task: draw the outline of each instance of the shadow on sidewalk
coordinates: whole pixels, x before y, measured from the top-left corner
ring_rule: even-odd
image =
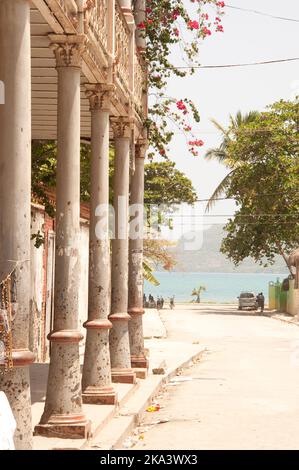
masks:
[[[260,311],[252,310],[245,310],[239,311],[237,305],[231,305],[207,304],[198,304],[196,305],[188,305],[188,310],[196,313],[199,315],[217,315],[240,316],[268,316],[266,309],[262,314]],[[162,312],[171,314],[171,310],[163,309]],[[177,310],[180,310],[179,305]]]
[[[32,404],[39,402],[45,402],[47,382],[49,367],[49,363],[34,363],[30,368],[30,372],[31,394],[31,400]]]

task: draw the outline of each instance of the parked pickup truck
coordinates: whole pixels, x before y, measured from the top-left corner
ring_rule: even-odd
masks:
[[[238,306],[238,310],[249,309],[253,310],[257,310],[258,306],[256,299],[256,295],[254,293],[250,292],[242,292],[238,298],[239,302]]]

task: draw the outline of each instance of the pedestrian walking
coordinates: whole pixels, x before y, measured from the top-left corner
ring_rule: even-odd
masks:
[[[262,314],[264,310],[265,301],[265,298],[262,292],[260,293],[259,293],[256,300],[257,300],[258,309],[259,307]]]

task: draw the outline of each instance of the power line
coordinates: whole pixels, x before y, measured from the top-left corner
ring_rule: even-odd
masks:
[[[165,214],[172,218],[176,217],[177,218],[202,217],[208,218],[225,217],[243,218],[256,217],[271,217],[275,218],[280,217],[298,217],[299,213],[299,212],[293,212],[295,213],[285,214],[280,213],[274,214],[256,214],[256,213],[245,215],[247,214],[192,214],[171,214],[173,213]]]
[[[274,193],[269,193],[261,194],[260,196],[266,197],[269,196],[277,196],[281,195],[285,196],[290,193],[276,192]],[[213,201],[233,200],[237,199],[234,197],[222,197],[220,198],[213,198]],[[208,199],[198,199],[194,202],[208,202],[212,199],[210,198]]]
[[[226,7],[232,9],[248,12],[264,16],[271,18],[276,19],[287,21],[295,22],[299,23],[299,19],[290,18],[277,16],[263,12],[251,9],[241,8],[243,7],[238,7],[231,5],[227,5],[226,3]]]
[[[299,56],[294,58],[280,59],[275,60],[271,60],[261,61],[249,63],[227,64],[221,65],[202,65],[184,66],[162,67],[165,69],[212,69],[227,68],[248,67],[252,66],[265,65],[290,62],[299,60]]]
[[[195,223],[193,222],[188,224],[184,223],[175,223],[175,227],[186,227],[186,225],[189,225],[194,227],[211,226],[218,225],[222,225],[226,223],[228,221],[221,221],[223,222],[219,222],[201,223],[199,222]],[[238,222],[236,223],[240,226],[248,226],[252,225],[256,226],[257,222]],[[278,225],[289,225],[294,227],[297,224],[294,222],[278,222]],[[269,226],[269,223],[261,222],[260,223],[259,221],[258,226]]]

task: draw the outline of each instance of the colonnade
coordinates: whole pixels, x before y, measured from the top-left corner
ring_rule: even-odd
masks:
[[[79,239],[80,233],[80,105],[82,62],[86,39],[84,34],[49,35],[56,60],[57,78],[57,149],[56,227],[55,285],[54,290],[54,327],[48,338],[51,343],[51,351],[45,407],[39,423],[34,430],[36,434],[59,437],[88,437],[90,430],[90,423],[84,413],[83,403],[116,404],[115,382],[136,383],[135,367],[148,367],[144,352],[142,325],[142,283],[142,237],[129,242],[129,197],[131,204],[142,204],[144,191],[144,157],[146,149],[146,139],[134,139],[134,120],[130,112],[125,116],[112,116],[111,103],[115,89],[113,83],[86,83],[84,91],[89,98],[91,119],[91,181],[89,267],[89,299],[84,326],[87,332],[82,378],[80,368],[79,343],[83,339],[79,326],[79,302],[78,298],[80,267]],[[29,367],[35,357],[29,350],[31,156],[31,74],[30,51],[30,0],[0,0],[0,79],[5,83],[5,104],[0,106],[0,278],[14,271],[13,368],[8,371],[1,370],[0,389],[6,393],[17,421],[15,439],[16,449],[30,449],[32,445],[31,410]],[[115,151],[114,170],[114,184],[115,236],[110,244],[109,235],[109,151],[111,134]],[[131,176],[130,191],[130,155],[135,145],[135,171]],[[130,1],[125,1],[123,6],[125,15],[130,11]]]

